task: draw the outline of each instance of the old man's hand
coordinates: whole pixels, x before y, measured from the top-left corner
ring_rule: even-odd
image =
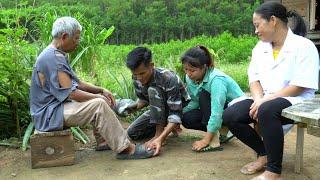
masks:
[[[107,102],[110,107],[113,107],[115,104],[115,99],[111,92],[109,90],[105,89],[103,89],[102,94],[105,98],[107,98],[108,101]]]

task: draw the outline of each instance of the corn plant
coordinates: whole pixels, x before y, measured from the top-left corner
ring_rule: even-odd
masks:
[[[82,70],[88,73],[92,72],[92,68],[98,64],[96,64],[100,57],[101,46],[103,46],[108,37],[112,34],[116,27],[112,26],[108,29],[102,28],[100,28],[93,24],[89,21],[83,18],[84,17],[80,14],[75,14],[75,18],[79,20],[83,27],[83,31],[81,33],[81,38],[80,47],[76,52],[72,53],[71,54],[70,58],[72,59],[71,65],[74,66],[76,65],[78,67]]]

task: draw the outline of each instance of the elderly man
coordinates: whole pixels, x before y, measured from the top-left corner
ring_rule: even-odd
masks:
[[[68,63],[68,58],[67,53],[74,51],[79,44],[82,27],[77,20],[71,17],[60,17],[53,23],[52,32],[53,41],[49,46],[44,49],[38,57],[33,69],[31,86],[30,91],[30,109],[32,118],[35,124],[36,130],[44,132],[61,130],[65,127],[75,126],[90,123],[93,125],[97,143],[97,148],[109,147],[117,153],[116,157],[119,159],[137,159],[148,158],[152,156],[153,151],[146,150],[144,146],[140,144],[136,145],[130,142],[125,131],[122,127],[111,108],[114,104],[114,98],[110,92],[106,89],[88,84],[80,80],[76,75]]]

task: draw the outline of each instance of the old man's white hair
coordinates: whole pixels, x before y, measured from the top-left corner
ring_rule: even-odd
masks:
[[[75,18],[69,17],[61,17],[57,19],[56,20],[53,24],[52,31],[52,37],[56,39],[56,38],[60,38],[60,37],[63,33],[67,33],[68,35],[73,36],[77,30],[81,31],[82,30],[82,26],[80,24]]]

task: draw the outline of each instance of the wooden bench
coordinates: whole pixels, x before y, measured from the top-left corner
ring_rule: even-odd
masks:
[[[295,173],[300,173],[303,166],[303,156],[304,134],[304,128],[307,128],[307,133],[315,136],[320,137],[320,97],[318,97],[313,99],[304,101],[304,102],[297,104],[294,105],[287,108],[282,111],[282,116],[293,120],[297,123],[297,131],[296,150],[295,169]]]
[[[52,167],[55,166],[73,165],[75,161],[75,154],[73,136],[69,128],[68,130],[48,132],[35,134],[31,136],[30,140],[31,150],[31,162],[32,168]]]

